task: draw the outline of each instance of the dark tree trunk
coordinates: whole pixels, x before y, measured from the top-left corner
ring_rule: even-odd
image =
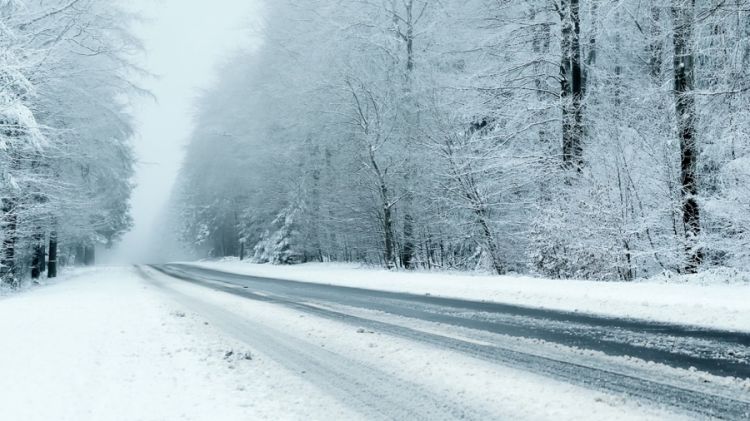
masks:
[[[4,221],[4,234],[2,255],[0,273],[3,282],[13,287],[18,287],[18,279],[16,275],[16,261],[17,229],[17,200],[14,198],[6,198],[2,200],[2,208]]]
[[[413,268],[413,260],[415,252],[413,229],[413,219],[408,212],[404,217],[404,225],[403,230],[404,240],[404,244],[402,248],[401,261],[404,268],[409,269]]]
[[[625,251],[625,263],[626,267],[622,272],[622,276],[624,280],[630,282],[635,278],[635,271],[633,267],[632,259],[633,259],[632,255],[632,251],[629,243],[626,239],[623,243]]]
[[[48,267],[48,278],[55,278],[57,275],[57,257],[58,245],[57,232],[53,230],[50,234],[49,242]]]
[[[673,37],[674,51],[674,78],[677,130],[680,143],[681,166],[682,206],[684,228],[686,239],[686,260],[684,271],[688,273],[695,273],[702,261],[703,256],[698,244],[698,238],[700,234],[700,211],[697,199],[697,159],[699,151],[695,134],[695,122],[696,106],[693,94],[694,86],[694,59],[692,51],[694,0],[674,0],[672,11],[675,25]]]
[[[582,112],[583,86],[583,72],[581,58],[579,0],[562,0],[560,14],[562,31],[561,50],[562,54],[560,70],[561,74],[561,94],[563,117],[562,129],[563,133],[563,163],[566,168],[581,171],[583,165],[582,152],[583,123]]]
[[[88,245],[84,247],[84,264],[87,266],[91,266],[95,264],[95,246],[91,245]]]
[[[33,253],[31,269],[31,278],[34,279],[39,279],[41,275],[42,271],[40,269],[40,263],[39,256],[37,252],[35,246],[35,249]]]
[[[395,267],[394,244],[395,244],[393,230],[392,205],[385,201],[383,208],[383,219],[384,241],[384,254],[385,264],[388,269],[392,269]],[[387,190],[385,185],[381,185],[381,190],[387,198]]]
[[[31,275],[32,279],[36,279],[40,278],[42,273],[46,270],[45,251],[44,236],[41,232],[35,235],[34,242],[34,246],[31,269]]]

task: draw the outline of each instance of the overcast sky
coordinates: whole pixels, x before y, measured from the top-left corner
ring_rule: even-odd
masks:
[[[151,251],[151,235],[156,218],[162,210],[169,195],[183,155],[183,147],[191,130],[193,100],[201,89],[210,85],[211,81],[220,76],[216,71],[219,64],[233,51],[252,46],[257,35],[254,24],[259,18],[259,0],[136,0],[126,2],[144,16],[144,23],[137,25],[137,34],[142,38],[146,49],[144,66],[159,77],[144,83],[156,97],[156,102],[148,99],[141,100],[136,111],[137,133],[134,142],[139,161],[136,179],[138,185],[133,194],[132,213],[135,220],[135,227],[114,250],[101,256],[99,261],[128,263],[147,262]]]

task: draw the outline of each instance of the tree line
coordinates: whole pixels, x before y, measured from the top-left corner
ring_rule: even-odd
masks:
[[[15,287],[26,277],[57,276],[59,263],[93,263],[95,247],[115,242],[132,224],[128,207],[134,158],[128,140],[132,133],[132,120],[127,96],[139,90],[130,81],[139,70],[131,63],[139,48],[138,42],[130,33],[130,17],[107,0],[0,0],[0,175],[0,279],[3,284]]]
[[[712,267],[748,268],[750,89],[750,4],[745,0],[500,0],[283,0],[266,3],[262,46],[236,54],[221,68],[219,81],[197,101],[196,125],[170,206],[175,231],[190,250],[213,257],[245,255],[262,262],[349,261],[379,264],[389,268],[472,269],[534,273],[546,276],[629,280],[661,272],[692,273]]]

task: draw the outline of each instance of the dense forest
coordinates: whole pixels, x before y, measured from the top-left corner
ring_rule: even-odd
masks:
[[[543,276],[630,280],[662,272],[691,273],[714,267],[749,268],[750,213],[750,3],[744,0],[277,0],[266,2],[262,45],[235,55],[222,67],[218,82],[198,99],[197,122],[171,203],[174,227],[184,245],[206,257],[243,256],[262,262],[351,261],[382,265],[389,268],[459,269],[533,273]]]
[[[56,276],[58,263],[93,263],[95,247],[115,242],[132,224],[128,204],[134,160],[129,141],[132,129],[128,97],[140,91],[129,80],[141,71],[130,63],[140,47],[129,31],[130,17],[106,0],[0,0],[0,202],[0,276],[4,285],[17,286],[23,278],[39,278],[46,271],[49,277]]]

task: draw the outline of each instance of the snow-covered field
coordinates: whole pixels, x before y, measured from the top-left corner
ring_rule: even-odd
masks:
[[[454,273],[428,273],[394,272],[348,264],[314,263],[290,266],[279,266],[226,260],[217,262],[202,262],[194,264],[205,267],[256,276],[392,291],[490,301],[526,306],[588,313],[618,317],[625,317],[738,331],[750,331],[750,283],[735,281],[726,277],[711,281],[705,276],[694,278],[657,279],[638,282],[604,282],[542,279],[524,276],[488,276]]]
[[[346,324],[304,315],[276,305],[249,300],[196,286],[147,270],[148,280],[131,268],[102,268],[78,271],[57,282],[19,294],[0,298],[0,335],[4,343],[0,367],[0,420],[26,421],[193,420],[320,419],[371,419],[378,401],[401,403],[430,419],[465,417],[524,419],[677,419],[681,417],[630,399],[588,389],[415,342],[353,328]],[[469,412],[445,413],[456,402]]]

